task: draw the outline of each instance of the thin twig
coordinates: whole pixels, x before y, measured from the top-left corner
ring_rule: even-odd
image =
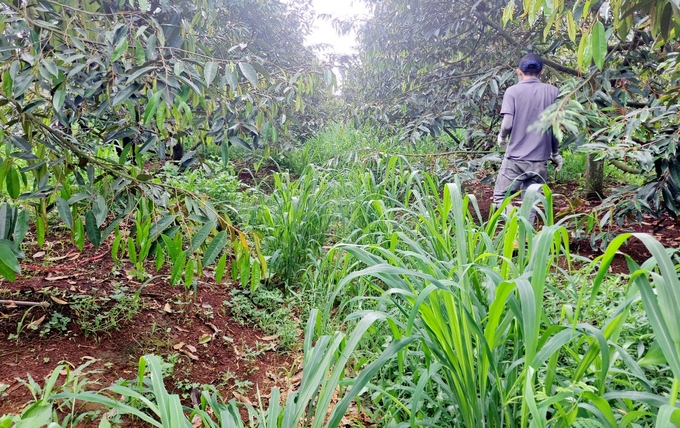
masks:
[[[51,305],[49,303],[44,301],[42,302],[19,301],[16,300],[0,300],[0,305],[21,306],[29,307],[40,306],[44,308],[47,308]]]

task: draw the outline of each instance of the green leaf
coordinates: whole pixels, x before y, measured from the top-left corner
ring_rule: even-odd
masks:
[[[602,23],[598,21],[594,25],[592,34],[591,38],[592,52],[592,56],[596,65],[600,71],[605,67],[604,66],[605,59],[607,55],[607,45],[605,31],[604,27]]]
[[[207,62],[204,67],[204,76],[206,84],[207,85],[209,86],[212,82],[216,76],[218,71],[218,64],[215,62],[210,61],[212,62]]]
[[[256,71],[263,75],[263,77],[267,80],[271,80],[271,76],[267,69],[261,64],[258,62],[253,62],[251,65]],[[327,68],[326,72],[331,72],[331,76],[332,75],[332,71],[328,69]],[[330,82],[329,84],[327,80],[327,83],[330,87]]]
[[[590,33],[585,33],[585,31],[582,35],[577,52],[577,63],[579,70],[584,71],[590,65],[586,61],[585,56],[586,56],[585,52],[587,47],[590,43]]]
[[[248,63],[244,62],[240,62],[239,65],[240,70],[253,87],[257,87],[258,82],[258,78],[257,73],[253,67]]]
[[[155,261],[156,271],[158,272],[162,267],[165,261],[165,254],[162,247],[158,242],[155,247]]]
[[[231,90],[236,90],[238,86],[238,79],[239,81],[238,73],[233,64],[229,64],[231,65],[225,67],[225,77],[229,86],[233,89]]]
[[[12,96],[13,84],[13,80],[8,69],[3,73],[2,78],[2,88],[7,98],[11,98]]]
[[[56,77],[58,76],[59,72],[57,67],[53,60],[49,58],[48,58],[41,60],[41,65],[45,67],[46,70],[52,75]]]
[[[12,135],[14,136],[9,137],[9,139],[15,147],[27,153],[32,151],[32,146],[30,142],[24,138],[20,136],[16,135]]]
[[[74,237],[76,245],[81,252],[84,248],[85,238],[85,234],[83,222],[79,217],[74,220]]]
[[[229,148],[227,143],[223,141],[221,145],[220,143],[220,152],[222,163],[225,168],[227,168],[229,163]]]
[[[199,230],[193,237],[191,241],[191,245],[189,249],[190,254],[197,250],[203,243],[214,229],[216,228],[216,223],[212,221],[207,223],[203,226]]]
[[[220,284],[221,283],[225,273],[226,267],[227,256],[225,252],[220,258],[217,264],[215,272],[215,278],[216,284]]]
[[[55,110],[56,111],[60,111],[64,104],[65,98],[65,92],[62,90],[58,90],[54,93],[53,100],[53,106]]]
[[[111,247],[111,252],[112,258],[117,264],[119,261],[119,252],[120,246],[122,239],[123,235],[119,233],[121,232],[117,232],[116,237],[115,235],[114,241]]]
[[[146,61],[152,61],[156,59],[156,49],[157,37],[154,33],[148,37],[146,48],[145,51],[146,57]]]
[[[98,227],[96,218],[94,212],[90,209],[86,214],[86,219],[85,226],[88,238],[93,245],[97,248],[101,245],[101,232]]]
[[[186,260],[186,252],[181,252],[176,260],[173,261],[174,263],[170,281],[172,285],[176,284],[179,279],[184,271]]]
[[[21,210],[17,216],[15,222],[13,236],[13,241],[17,247],[21,244],[29,229],[29,212],[25,210]]]
[[[42,217],[37,217],[36,220],[36,237],[38,245],[41,249],[43,247],[45,234],[45,222],[44,222]]]
[[[96,220],[97,227],[101,227],[105,221],[108,214],[108,209],[105,198],[101,195],[97,195],[94,202],[92,209]]]
[[[146,60],[145,57],[145,52],[143,47],[139,39],[136,39],[135,42],[134,57],[135,55],[136,64],[140,65],[144,64]]]
[[[133,85],[126,86],[117,93],[116,93],[111,102],[111,107],[114,107],[129,99],[131,95],[135,93],[139,89],[140,85],[135,82]]]
[[[187,289],[191,288],[192,284],[193,284],[194,270],[194,259],[190,259],[186,262],[185,277],[185,288]]]
[[[55,202],[57,210],[62,220],[70,230],[73,228],[73,218],[71,212],[70,207],[68,203],[64,198],[58,197]]]
[[[261,267],[259,262],[256,258],[256,260],[254,260],[251,266],[251,292],[254,292],[260,284],[261,278]]]
[[[507,25],[507,23],[511,20],[513,16],[515,8],[515,4],[514,0],[511,0],[504,9],[502,16],[502,22],[503,26]]]
[[[159,105],[159,102],[162,95],[162,91],[157,91],[159,92],[154,93],[147,105],[143,114],[143,122],[145,126],[148,126],[155,114]]]
[[[126,85],[130,84],[138,78],[143,75],[148,74],[152,71],[156,70],[158,68],[155,66],[148,66],[140,69],[136,71],[129,76],[126,81]]]
[[[221,252],[226,244],[227,240],[227,235],[225,231],[220,231],[213,239],[208,246],[204,255],[203,260],[203,266],[208,266],[214,262]]]
[[[16,199],[19,197],[21,189],[21,181],[17,170],[14,165],[10,165],[6,177],[6,188],[7,192],[12,199]]]
[[[21,272],[20,265],[18,260],[12,249],[9,245],[4,242],[0,241],[0,259],[8,268],[14,272],[19,273]]]
[[[149,232],[149,239],[153,242],[174,222],[176,217],[173,215],[168,215],[158,221],[159,222],[154,223]]]
[[[137,260],[137,254],[135,246],[135,242],[132,237],[128,237],[127,240],[128,259],[134,264],[136,264]]]
[[[672,2],[666,2],[663,8],[660,20],[662,21],[655,25],[660,29],[661,35],[664,40],[668,41],[670,37],[671,29],[674,27],[676,18],[674,15],[673,4]]]
[[[110,423],[106,417],[106,416],[107,415],[103,416],[98,426],[98,428],[111,428],[111,424]]]
[[[127,37],[123,37],[118,43],[116,47],[114,49],[110,60],[112,63],[118,60],[128,48],[128,41]]]
[[[3,277],[7,279],[13,283],[16,279],[16,273],[11,269],[1,260],[0,261],[0,277]]]
[[[576,36],[576,25],[571,11],[567,11],[566,13],[567,23],[567,29],[569,37],[569,39],[573,42],[571,43],[575,42]]]

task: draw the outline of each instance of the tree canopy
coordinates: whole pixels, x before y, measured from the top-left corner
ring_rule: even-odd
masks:
[[[196,1],[140,0],[118,1],[43,0],[2,3],[0,21],[0,140],[6,151],[0,158],[0,179],[12,199],[23,199],[35,204],[39,229],[44,233],[48,212],[56,208],[65,224],[77,235],[85,235],[98,244],[108,208],[116,208],[119,220],[135,207],[138,191],[165,209],[168,216],[181,209],[172,205],[173,192],[150,182],[151,177],[143,166],[151,154],[163,161],[174,146],[176,161],[186,164],[195,159],[194,150],[203,145],[218,145],[226,162],[230,145],[254,148],[271,147],[314,131],[301,118],[307,104],[317,102],[333,80],[333,74],[318,63],[313,51],[303,45],[305,35],[309,33],[308,1],[206,0]],[[213,207],[195,208],[198,214],[221,224],[226,217],[218,214]],[[88,215],[84,224],[75,206],[84,206]],[[190,151],[180,150],[186,143]]]

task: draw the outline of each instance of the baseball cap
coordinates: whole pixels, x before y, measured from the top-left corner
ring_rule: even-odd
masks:
[[[535,54],[527,54],[522,57],[519,62],[519,69],[523,72],[538,73],[542,72],[543,64],[541,57]]]

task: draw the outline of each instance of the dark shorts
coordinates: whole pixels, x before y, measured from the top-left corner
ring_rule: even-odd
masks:
[[[503,159],[501,167],[495,185],[493,197],[493,203],[499,205],[504,200],[506,196],[510,196],[520,190],[523,192],[532,184],[545,184],[548,178],[547,169],[547,161],[527,161],[508,159]]]

